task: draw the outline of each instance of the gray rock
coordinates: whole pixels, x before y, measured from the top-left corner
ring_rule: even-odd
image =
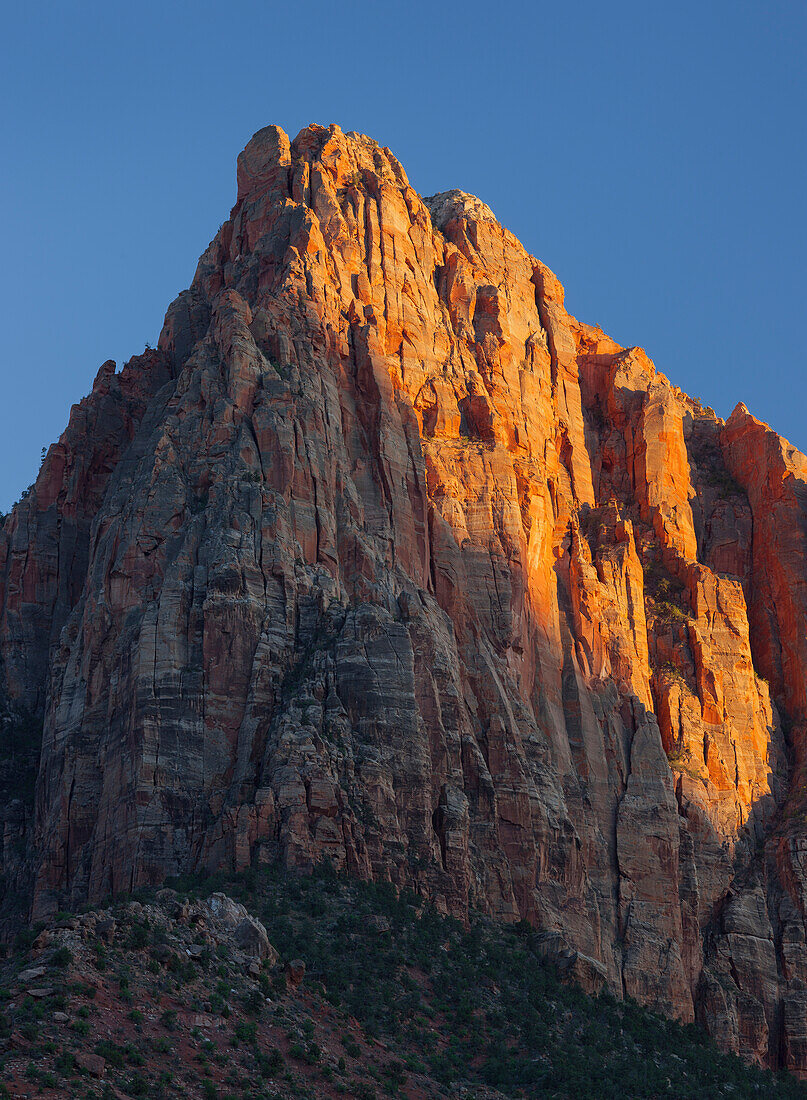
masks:
[[[46,972],[46,968],[43,966],[32,967],[21,972],[17,977],[18,982],[25,984],[33,982],[44,976]]]
[[[246,916],[233,931],[232,937],[237,946],[247,955],[259,959],[264,959],[274,955],[273,961],[277,960],[277,954],[270,944],[266,930],[260,922],[251,917]]]
[[[244,906],[222,893],[216,892],[208,899],[206,905],[217,924],[228,931],[234,931],[248,915],[247,911]]]

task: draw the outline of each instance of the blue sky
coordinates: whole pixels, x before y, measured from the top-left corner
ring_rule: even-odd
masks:
[[[157,339],[168,303],[192,278],[196,261],[235,200],[235,157],[255,130],[273,121],[293,135],[308,122],[332,122],[370,134],[395,152],[421,194],[457,187],[477,194],[565,283],[569,310],[626,344],[641,344],[670,379],[726,417],[739,399],[802,449],[807,449],[806,390],[802,329],[805,324],[807,4],[799,2],[560,3],[320,3],[153,3],[18,4],[6,7],[0,49],[3,257],[0,267],[0,510],[7,509],[36,474],[41,447],[56,439],[105,358],[123,361]]]

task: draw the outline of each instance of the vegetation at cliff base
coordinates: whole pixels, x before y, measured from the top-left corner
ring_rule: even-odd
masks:
[[[200,892],[223,887],[262,919],[280,955],[305,959],[309,979],[321,983],[325,998],[358,1019],[367,1035],[388,1041],[408,1071],[427,1075],[445,1086],[485,1084],[508,1096],[607,1097],[807,1097],[807,1088],[788,1075],[776,1077],[720,1052],[696,1025],[684,1026],[650,1012],[631,1001],[619,1002],[607,993],[592,999],[575,985],[565,984],[539,951],[539,938],[527,924],[508,926],[476,915],[468,927],[439,913],[413,893],[396,891],[390,884],[347,881],[321,869],[314,877],[299,877],[274,869],[205,884]]]
[[[591,997],[562,979],[541,953],[541,937],[525,924],[506,926],[477,915],[465,927],[406,890],[339,877],[327,867],[305,877],[274,867],[239,874],[177,880],[166,890],[146,891],[74,918],[65,914],[7,961],[0,998],[0,1040],[6,1095],[54,1097],[191,1097],[206,1100],[276,1100],[283,1098],[475,1097],[628,1098],[807,1097],[807,1087],[786,1074],[773,1075],[720,1052],[693,1024],[685,1027],[607,994]],[[216,907],[234,914],[231,933],[215,920]],[[248,945],[255,935],[265,943],[258,958]]]

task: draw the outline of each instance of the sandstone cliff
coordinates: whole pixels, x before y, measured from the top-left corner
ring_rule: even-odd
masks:
[[[457,190],[423,200],[393,155],[364,136],[312,125],[291,141],[275,126],[258,132],[238,159],[238,201],[166,318],[158,348],[130,361],[119,375],[108,363],[46,458],[35,486],[0,527],[0,703],[44,724],[34,807],[7,800],[3,807],[6,880],[17,893],[29,882],[33,916],[182,872],[276,860],[304,868],[326,857],[338,868],[411,886],[456,915],[472,907],[508,920],[529,919],[600,982],[684,1020],[696,1018],[732,1051],[807,1074],[807,679],[807,459],[739,405],[727,424],[669,383],[639,348],[625,348],[566,313],[562,286],[478,200]]]

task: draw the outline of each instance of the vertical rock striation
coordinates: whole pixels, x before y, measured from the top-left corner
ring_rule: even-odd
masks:
[[[276,126],[258,132],[238,159],[238,201],[166,318],[159,344],[117,373],[106,363],[26,497],[0,527],[0,699],[44,724],[34,809],[4,803],[4,863],[15,882],[31,881],[33,915],[181,872],[278,859],[302,868],[325,858],[355,874],[412,886],[458,916],[470,907],[535,924],[552,949],[578,951],[580,973],[684,1020],[698,1018],[719,1040],[747,1057],[807,1074],[807,812],[805,759],[807,644],[807,460],[740,406],[726,424],[670,384],[639,348],[626,349],[566,313],[561,284],[478,200],[457,190],[423,200],[391,153],[364,136],[311,125],[292,141]]]

